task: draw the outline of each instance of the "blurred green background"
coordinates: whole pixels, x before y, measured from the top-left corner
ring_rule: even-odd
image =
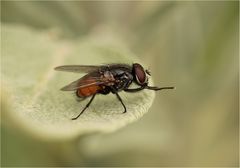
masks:
[[[94,134],[82,137],[73,142],[44,142],[23,133],[19,133],[6,126],[1,126],[1,166],[145,166],[239,166],[239,96],[238,60],[239,52],[239,1],[226,2],[222,1],[208,2],[155,1],[150,2],[142,1],[137,2],[123,1],[80,2],[54,1],[1,1],[1,22],[10,25],[24,25],[36,30],[51,30],[58,32],[58,36],[63,39],[74,40],[86,36],[99,27],[106,27],[121,37],[129,50],[136,54],[151,70],[155,84],[161,86],[176,86],[176,90],[169,92],[158,92],[150,111],[140,120],[114,133],[108,134]]]

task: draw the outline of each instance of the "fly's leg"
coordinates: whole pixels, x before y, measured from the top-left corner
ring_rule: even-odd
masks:
[[[146,89],[157,91],[159,90],[170,89],[175,89],[175,87],[162,87],[162,88],[151,86],[147,86]]]
[[[137,92],[142,90],[145,89],[157,91],[167,89],[173,89],[176,87],[162,87],[162,88],[150,86],[145,85],[139,88],[129,89],[124,89],[124,91],[129,92]]]
[[[124,112],[122,113],[126,113],[127,112],[126,107],[123,102],[120,96],[117,91],[114,87],[110,87],[111,89],[111,91],[114,95],[115,93],[118,99],[121,103],[124,108]]]
[[[124,91],[128,92],[132,92],[132,93],[140,91],[144,89],[145,88],[139,87],[141,88],[128,89],[124,89]]]
[[[139,88],[128,89],[124,89],[124,91],[129,92],[137,92],[142,90],[146,88],[148,86],[144,85]]]
[[[72,119],[72,120],[76,120],[85,110],[89,107],[93,100],[96,94],[94,94],[91,98],[89,102],[88,103],[84,108],[79,114],[79,115],[73,118]]]
[[[122,113],[126,113],[127,111],[125,106],[121,98],[117,92],[115,93],[118,99],[121,103],[124,108],[124,112]]]

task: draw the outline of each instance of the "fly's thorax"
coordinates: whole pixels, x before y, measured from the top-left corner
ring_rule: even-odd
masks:
[[[115,77],[116,82],[115,83],[115,88],[118,90],[122,90],[128,88],[131,83],[132,83],[133,79],[133,77],[131,73],[125,71],[121,73],[118,73]]]
[[[102,80],[106,82],[104,83],[108,86],[110,86],[114,85],[115,81],[116,81],[113,74],[109,71],[107,71],[103,72],[103,74],[101,76]]]
[[[113,75],[110,71],[105,71],[103,74],[103,76],[104,78],[109,80],[110,81],[114,81],[115,79]]]

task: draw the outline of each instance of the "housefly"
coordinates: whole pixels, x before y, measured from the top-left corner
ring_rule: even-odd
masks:
[[[146,70],[138,63],[135,63],[131,65],[123,64],[118,64],[94,65],[69,65],[59,66],[55,68],[55,70],[79,73],[87,73],[86,75],[79,79],[62,88],[61,91],[75,91],[78,97],[83,98],[91,97],[90,101],[87,104],[82,110],[76,117],[72,118],[72,120],[76,120],[90,105],[94,99],[97,94],[101,94],[106,95],[110,93],[115,94],[117,98],[121,103],[124,109],[123,113],[127,112],[126,106],[124,104],[118,92],[122,91],[129,92],[137,92],[146,89],[157,91],[165,89],[174,89],[174,87],[163,87],[159,88],[159,87],[148,86],[148,76],[150,76],[150,71]],[[128,88],[133,83],[137,84],[140,87],[134,88]]]

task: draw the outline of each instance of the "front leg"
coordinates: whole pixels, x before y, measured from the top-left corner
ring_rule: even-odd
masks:
[[[151,86],[146,86],[146,89],[157,91],[167,89],[175,89],[175,87],[160,87],[162,88]]]
[[[142,90],[145,89],[157,91],[167,89],[173,89],[176,87],[162,87],[162,88],[151,86],[144,85],[144,86],[139,87],[141,88],[128,89],[124,89],[124,91],[129,92],[137,92]]]

